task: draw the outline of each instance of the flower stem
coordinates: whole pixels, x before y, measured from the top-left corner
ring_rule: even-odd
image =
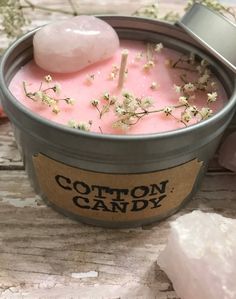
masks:
[[[164,111],[165,108],[162,108],[162,109],[147,111],[135,113],[135,115],[144,115],[148,114],[161,112]],[[169,106],[174,109],[184,107],[186,106],[183,104],[179,104],[181,105],[177,105]]]
[[[46,11],[51,12],[56,12],[69,15],[78,15],[77,11],[74,10],[74,4],[72,7],[72,3],[70,0],[69,2],[72,8],[72,11],[69,11],[61,9],[46,7],[40,5],[34,4],[30,1],[28,0],[24,0],[26,4],[27,5],[22,5],[21,4],[20,9],[30,9],[34,10],[34,9]]]
[[[36,101],[34,95],[35,94],[27,91],[26,83],[27,82],[23,81],[23,86],[24,92],[26,96],[27,97],[34,101]]]

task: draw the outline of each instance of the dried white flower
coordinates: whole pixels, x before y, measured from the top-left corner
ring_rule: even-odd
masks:
[[[213,113],[213,112],[210,108],[206,107],[203,107],[199,112],[203,120],[209,118]]]
[[[185,110],[194,116],[195,117],[198,113],[199,112],[198,108],[194,105],[192,106],[190,106]]]
[[[108,101],[110,98],[110,94],[107,92],[106,92],[103,94],[103,98]]]
[[[74,120],[69,120],[68,122],[68,126],[72,128],[78,128],[78,122]]]
[[[137,101],[132,94],[128,92],[124,92],[123,95],[123,101],[122,106],[125,110],[126,111],[130,113],[132,112],[133,113],[136,111],[139,106]]]
[[[164,108],[163,111],[167,117],[168,116],[171,115],[171,114],[173,110],[173,108],[168,106]]]
[[[217,92],[211,92],[213,93],[209,93],[207,94],[208,100],[207,98],[208,103],[211,103],[216,101],[218,96]]]
[[[59,94],[61,91],[61,85],[58,83],[56,83],[53,87],[53,91],[57,94]]]
[[[99,100],[97,99],[93,99],[92,101],[91,99],[91,103],[94,107],[98,106],[99,102]]]
[[[128,102],[126,102],[126,104],[124,100],[124,108],[125,107],[127,112],[131,113],[135,113],[139,106],[137,101],[134,99],[132,101]]]
[[[117,96],[111,96],[110,99],[110,105],[114,105],[117,101],[118,97],[117,99]]]
[[[115,112],[117,115],[118,116],[122,116],[126,114],[126,110],[123,108],[121,107],[123,106],[117,105],[115,108]]]
[[[68,105],[74,105],[75,101],[73,98],[66,98],[65,100]]]
[[[155,65],[155,64],[153,60],[149,60],[147,63],[150,68],[154,67]]]
[[[159,43],[155,45],[155,47],[154,51],[157,51],[155,52],[160,53],[164,47],[162,43]]]
[[[43,92],[42,91],[38,91],[36,92],[35,93],[35,100],[42,100],[43,98]]]
[[[179,103],[183,104],[184,105],[188,105],[188,101],[187,97],[183,96],[182,96],[180,97],[179,98]]]
[[[80,121],[80,123],[79,121],[77,127],[79,130],[86,131],[90,131],[91,126],[91,122]]]
[[[184,91],[188,93],[194,92],[196,90],[196,86],[192,83],[188,83],[184,85]]]
[[[59,107],[56,105],[55,105],[52,110],[53,113],[58,114],[60,111]]]
[[[152,98],[146,97],[148,98],[145,98],[141,99],[140,104],[140,108],[144,109],[144,110],[148,108],[152,107],[154,102]]]
[[[127,131],[130,127],[131,126],[127,123],[121,120],[116,121],[113,125],[113,128],[118,128],[124,131]]]
[[[159,89],[158,88],[159,86],[157,82],[152,82],[151,86],[149,87],[153,90]]]
[[[174,86],[173,86],[176,93],[181,93],[182,89],[182,87],[174,84]]]
[[[56,105],[57,101],[46,94],[44,93],[42,93],[42,97],[41,99],[42,103],[48,105],[50,107]]]
[[[182,121],[187,122],[188,123],[191,119],[192,118],[191,114],[187,111],[186,111],[182,113],[181,116]]]
[[[143,66],[144,71],[145,70],[148,71],[155,66],[155,65],[154,61],[150,60]]]
[[[52,79],[51,75],[46,75],[44,78],[45,82],[49,83],[53,80]]]

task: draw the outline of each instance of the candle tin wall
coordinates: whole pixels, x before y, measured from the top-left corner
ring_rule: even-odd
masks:
[[[34,114],[17,101],[9,91],[8,86],[15,73],[32,58],[32,38],[36,30],[29,33],[19,39],[7,50],[2,59],[1,66],[1,96],[4,108],[13,125],[16,140],[22,155],[29,178],[36,191],[53,207],[64,214],[86,223],[109,227],[129,227],[143,225],[160,220],[172,214],[181,208],[194,194],[198,189],[209,160],[213,155],[224,131],[234,113],[236,97],[235,92],[235,75],[209,55],[191,38],[181,29],[168,23],[133,17],[107,16],[102,18],[114,27],[121,38],[157,42],[163,42],[165,46],[173,48],[181,52],[194,52],[210,61],[214,72],[224,85],[230,99],[223,109],[207,120],[192,126],[174,131],[155,134],[137,135],[105,135],[75,130],[49,121]]]

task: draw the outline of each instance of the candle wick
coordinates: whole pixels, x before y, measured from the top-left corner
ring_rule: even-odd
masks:
[[[127,49],[124,49],[121,53],[121,60],[119,74],[118,84],[118,88],[122,88],[124,84],[125,76],[127,61],[128,56],[129,52]]]

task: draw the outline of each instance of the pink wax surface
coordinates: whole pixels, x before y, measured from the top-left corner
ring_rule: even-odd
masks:
[[[155,133],[174,130],[185,127],[185,125],[176,119],[181,117],[182,109],[175,109],[172,116],[166,116],[164,112],[150,114],[144,117],[136,124],[124,131],[119,128],[113,128],[113,123],[118,119],[113,110],[113,108],[100,119],[98,111],[91,104],[91,100],[98,99],[104,104],[103,94],[107,92],[111,95],[118,96],[118,101],[122,101],[122,92],[127,91],[138,97],[151,97],[154,101],[154,105],[148,110],[153,110],[178,104],[178,99],[180,95],[175,92],[174,85],[182,85],[181,74],[187,74],[187,79],[190,83],[200,77],[197,73],[184,70],[171,68],[166,65],[166,61],[170,59],[177,60],[182,54],[168,48],[164,48],[160,53],[155,53],[155,66],[148,71],[144,71],[143,67],[147,60],[146,55],[146,46],[143,42],[122,40],[119,49],[113,57],[105,61],[94,64],[78,72],[69,74],[49,74],[53,77],[53,82],[58,82],[61,86],[61,92],[58,98],[64,98],[69,97],[75,99],[75,105],[68,105],[63,101],[59,102],[60,113],[54,114],[50,108],[39,101],[35,102],[25,96],[23,88],[23,81],[27,82],[27,88],[29,92],[34,92],[38,90],[44,76],[48,75],[47,71],[40,69],[32,60],[18,71],[12,80],[9,87],[11,92],[21,103],[32,111],[51,121],[67,125],[68,121],[72,120],[89,122],[88,121],[92,120],[91,132],[110,134],[140,134]],[[113,65],[120,65],[121,52],[124,48],[129,50],[128,63],[128,74],[122,90],[117,87],[118,77],[113,81],[109,77]],[[227,96],[225,91],[220,82],[215,77],[214,80],[217,84],[216,90],[218,94],[218,100],[208,106],[215,112],[223,107],[226,102]],[[200,92],[196,97],[194,103],[198,108],[207,107],[207,92]],[[145,53],[140,61],[136,61],[135,58],[139,52]],[[92,83],[88,85],[87,78],[88,75],[94,75],[94,79]],[[156,82],[159,86],[156,90],[150,88],[152,82]],[[45,82],[43,86],[48,86]],[[192,120],[190,124],[195,123]]]

